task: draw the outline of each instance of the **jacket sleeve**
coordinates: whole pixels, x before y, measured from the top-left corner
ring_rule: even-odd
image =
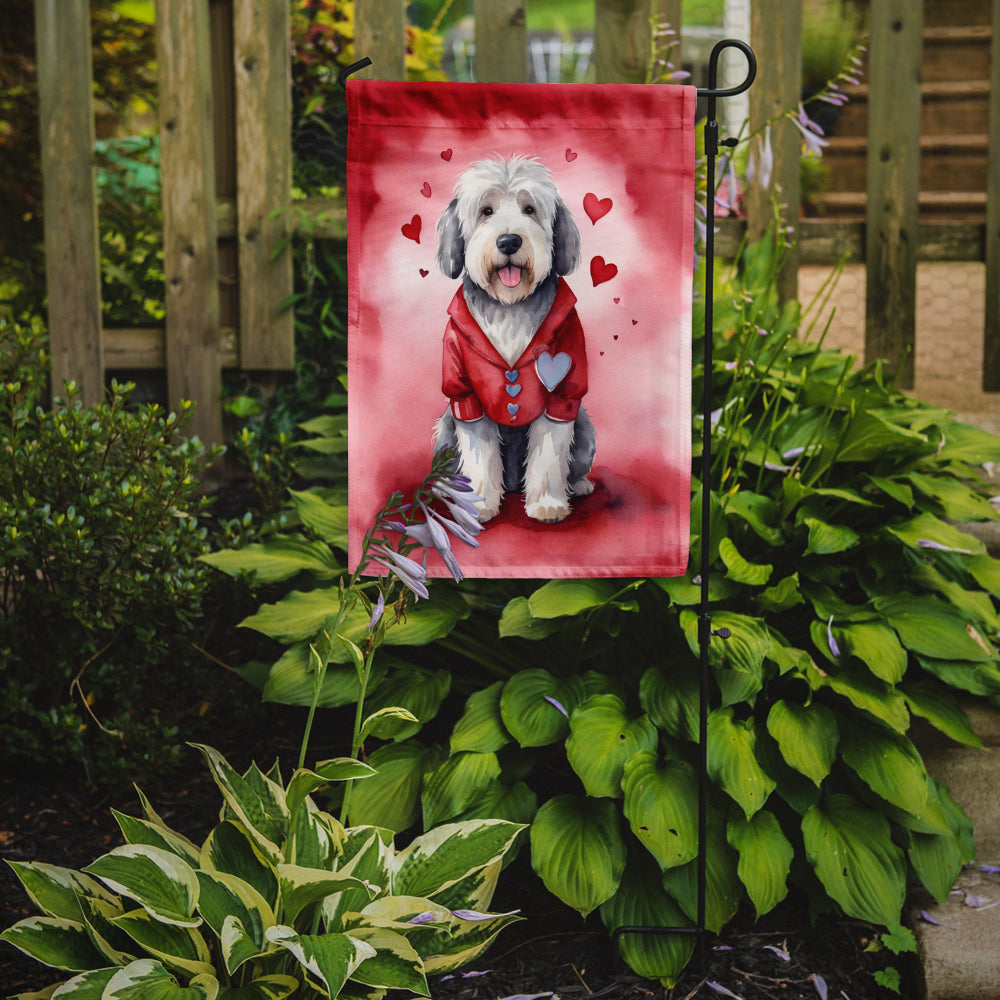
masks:
[[[471,421],[476,420],[484,415],[484,409],[481,402],[472,387],[464,362],[454,323],[449,321],[444,337],[442,383],[442,391],[449,400],[453,416],[458,420]]]
[[[555,352],[567,354],[570,358],[570,366],[565,377],[550,394],[545,411],[546,416],[555,421],[564,422],[574,421],[578,415],[582,398],[588,390],[588,373],[584,334],[577,312],[573,309],[560,327],[554,346]]]

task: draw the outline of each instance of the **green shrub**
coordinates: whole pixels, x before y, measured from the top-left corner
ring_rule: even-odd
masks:
[[[197,559],[207,548],[205,529],[197,521],[205,503],[193,499],[208,454],[202,444],[184,434],[188,404],[168,415],[155,406],[129,408],[130,386],[113,384],[105,402],[83,407],[74,386],[50,409],[43,408],[45,366],[40,325],[0,324],[0,576],[0,669],[3,675],[0,737],[5,757],[61,764],[81,758],[96,770],[121,768],[146,756],[176,752],[176,735],[166,715],[157,714],[157,681],[165,686],[190,663],[187,638],[197,623],[207,574]]]
[[[397,849],[389,830],[360,826],[347,829],[314,803],[310,795],[329,783],[370,778],[373,769],[352,758],[339,758],[296,770],[286,786],[276,766],[265,774],[255,765],[241,775],[215,750],[202,746],[225,805],[220,820],[201,846],[166,826],[142,795],[143,819],[115,813],[126,842],[79,872],[43,863],[10,863],[40,913],[6,929],[0,938],[54,969],[73,974],[57,992],[68,997],[148,997],[235,1000],[330,997],[379,999],[391,988],[428,997],[427,974],[451,971],[477,957],[517,913],[487,913],[503,860],[522,828],[506,822],[451,824]]]
[[[928,776],[908,732],[919,716],[962,745],[980,745],[957,696],[1000,696],[1000,562],[953,522],[995,518],[976,466],[1000,459],[1000,440],[899,392],[877,362],[857,369],[853,359],[809,339],[798,303],[779,308],[773,280],[783,252],[769,239],[749,247],[715,291],[710,538],[701,538],[701,413],[695,413],[691,570],[687,577],[655,580],[560,580],[542,584],[482,582],[419,604],[393,638],[403,645],[431,642],[425,655],[452,667],[440,684],[435,670],[405,663],[406,650],[370,688],[370,703],[403,706],[426,725],[450,690],[473,691],[441,750],[418,739],[420,725],[403,726],[367,751],[379,773],[355,790],[351,816],[395,829],[487,817],[530,822],[532,863],[552,893],[583,914],[598,910],[609,929],[636,924],[689,925],[696,917],[700,547],[710,545],[712,625],[732,633],[710,643],[708,885],[706,926],[717,932],[745,902],[765,914],[795,886],[807,894],[815,912],[834,909],[908,936],[900,917],[907,886],[918,882],[941,900],[974,850],[970,822],[943,785]],[[244,553],[265,580],[295,578],[296,590],[245,622],[290,645],[280,662],[254,674],[272,700],[303,703],[311,693],[307,637],[320,629],[323,593],[334,593],[342,539],[331,509],[321,519],[312,494],[294,494],[294,506],[314,539],[307,544],[290,531]],[[689,937],[625,936],[622,952],[637,972],[670,982],[692,953]],[[350,703],[358,689],[347,661],[329,672],[321,695],[327,705]],[[693,398],[700,404],[703,373],[697,314]]]

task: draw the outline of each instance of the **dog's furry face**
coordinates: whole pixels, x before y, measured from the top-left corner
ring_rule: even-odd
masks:
[[[439,221],[438,263],[444,273],[453,278],[465,271],[474,283],[499,303],[513,304],[529,296],[550,273],[567,274],[577,267],[580,257],[580,235],[546,168],[535,158],[515,155],[507,159],[500,157],[479,161],[462,173],[455,190],[455,197]]]

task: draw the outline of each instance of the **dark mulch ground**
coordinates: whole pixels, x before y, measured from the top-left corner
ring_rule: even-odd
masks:
[[[892,963],[903,972],[902,997],[918,995],[901,962],[882,952],[865,951],[872,940],[871,929],[857,922],[827,919],[811,928],[803,905],[788,902],[758,925],[742,914],[720,938],[706,941],[706,969],[686,971],[673,991],[638,977],[617,960],[595,917],[584,923],[545,892],[522,857],[503,874],[494,907],[501,910],[520,908],[527,919],[503,932],[490,951],[472,965],[471,974],[430,980],[435,1000],[496,1000],[517,995],[620,1000],[685,1000],[733,995],[749,1000],[829,997],[833,1000],[884,1000],[892,996],[875,984],[872,973]],[[125,792],[109,797],[56,777],[6,775],[0,782],[0,859],[37,860],[78,869],[122,841],[110,807],[136,815],[140,812],[134,795]],[[205,835],[216,818],[220,799],[199,756],[192,751],[192,768],[149,794],[154,806],[168,824],[196,839]],[[0,996],[43,987],[61,978],[5,944],[0,944]],[[0,867],[0,928],[31,914],[31,906],[5,864]],[[243,757],[240,746],[220,741],[220,748],[237,763]]]

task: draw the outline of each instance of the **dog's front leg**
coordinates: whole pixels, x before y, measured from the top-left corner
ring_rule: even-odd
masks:
[[[530,424],[525,473],[525,512],[531,517],[542,522],[551,523],[561,521],[570,513],[567,478],[574,432],[574,422],[554,421],[543,415]]]
[[[496,424],[486,416],[474,421],[455,420],[455,433],[461,472],[470,479],[472,490],[482,497],[476,504],[480,521],[485,522],[493,518],[499,511],[503,496],[503,465],[499,430]]]

